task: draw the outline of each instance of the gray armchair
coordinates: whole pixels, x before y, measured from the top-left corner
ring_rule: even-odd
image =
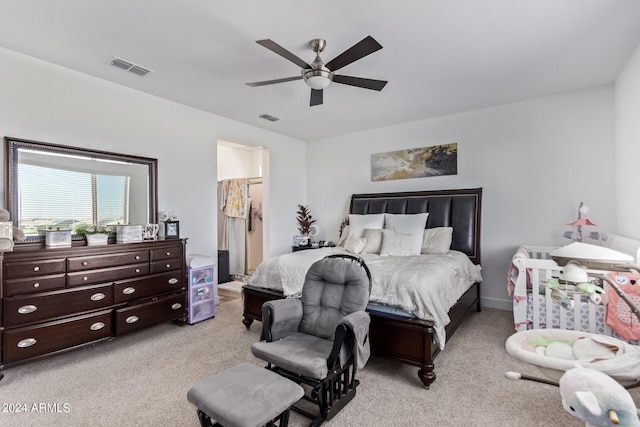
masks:
[[[263,305],[262,329],[261,342],[253,344],[251,349],[254,355],[268,363],[268,368],[293,381],[310,386],[310,393],[304,397],[319,406],[318,414],[313,414],[296,407],[292,409],[312,419],[312,426],[317,426],[330,419],[355,396],[358,381],[355,377],[357,369],[365,365],[369,357],[369,315],[365,310],[369,299],[371,280],[369,270],[361,259],[347,255],[333,255],[316,262],[308,270],[300,298],[269,301]]]

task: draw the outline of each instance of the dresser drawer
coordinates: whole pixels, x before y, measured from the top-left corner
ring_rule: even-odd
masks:
[[[182,277],[181,270],[177,270],[171,272],[149,276],[141,279],[137,279],[123,280],[119,281],[114,284],[114,301],[116,304],[147,297],[170,292],[178,291],[184,287],[184,278]]]
[[[112,309],[53,322],[49,322],[31,327],[26,327],[13,330],[5,330],[3,336],[3,363],[11,363],[41,355],[107,338],[111,335],[112,327]]]
[[[4,315],[5,327],[18,326],[88,311],[101,309],[113,305],[112,289],[111,285],[85,287],[69,290],[46,292],[30,296],[9,297],[4,299]]]
[[[142,251],[129,252],[114,254],[97,255],[91,256],[71,257],[67,258],[67,271],[71,272],[124,265],[144,263],[149,261],[149,250],[140,250]]]
[[[116,310],[115,321],[116,335],[120,335],[143,329],[154,325],[181,318],[186,315],[186,294],[183,292],[179,294],[149,302],[129,307]]]
[[[180,269],[182,268],[182,258],[166,258],[168,259],[155,261],[151,262],[151,274],[160,273],[173,270]]]
[[[19,279],[5,280],[4,294],[6,297],[18,295],[42,292],[65,288],[66,280],[66,274],[56,274],[56,275],[33,277],[25,279]]]
[[[185,257],[183,257],[182,245],[174,245],[176,246],[171,246],[160,249],[150,249],[150,259],[153,263],[153,261],[157,261],[175,258],[181,259]]]
[[[149,266],[148,262],[143,264],[136,264],[117,267],[91,270],[68,273],[67,276],[67,286],[71,287],[76,286],[81,286],[96,283],[112,282],[121,279],[137,277],[141,277],[149,274]]]
[[[15,279],[46,275],[52,275],[66,272],[64,258],[55,258],[57,259],[35,260],[26,261],[6,262],[4,265],[4,279]]]

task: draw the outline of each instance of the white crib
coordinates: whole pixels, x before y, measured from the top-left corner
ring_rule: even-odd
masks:
[[[618,338],[620,337],[605,324],[606,306],[590,303],[586,297],[576,300],[573,309],[569,310],[563,308],[551,299],[551,294],[541,281],[559,276],[560,268],[554,261],[549,258],[549,253],[556,247],[544,246],[525,246],[518,247],[513,257],[508,277],[508,289],[513,298],[514,323],[516,331],[523,331],[529,329],[535,329],[558,328],[600,334]],[[640,258],[640,241],[635,240],[616,235],[609,235],[603,245],[615,250],[632,255],[637,263]]]

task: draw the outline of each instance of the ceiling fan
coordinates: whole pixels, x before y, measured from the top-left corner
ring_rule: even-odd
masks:
[[[258,40],[257,43],[301,67],[301,75],[297,76],[265,81],[246,83],[248,86],[255,87],[303,79],[311,89],[310,106],[323,104],[323,89],[327,87],[333,82],[379,91],[383,89],[387,81],[335,74],[336,71],[382,48],[380,44],[370,36],[368,36],[325,64],[319,54],[325,49],[326,41],[322,39],[313,39],[310,43],[312,49],[316,54],[315,60],[309,64],[270,39]]]

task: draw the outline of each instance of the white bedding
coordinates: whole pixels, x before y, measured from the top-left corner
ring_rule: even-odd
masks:
[[[444,348],[445,340],[445,327],[450,321],[448,311],[464,293],[476,282],[481,282],[480,267],[473,264],[465,254],[451,250],[447,254],[437,255],[403,256],[383,256],[375,254],[359,254],[364,259],[372,274],[372,289],[369,301],[397,307],[421,319],[433,322],[440,349]],[[301,292],[306,272],[312,264],[328,255],[338,253],[349,253],[343,248],[337,247],[298,251],[271,258],[261,263],[248,281],[248,285],[282,291],[285,296],[294,296]]]

